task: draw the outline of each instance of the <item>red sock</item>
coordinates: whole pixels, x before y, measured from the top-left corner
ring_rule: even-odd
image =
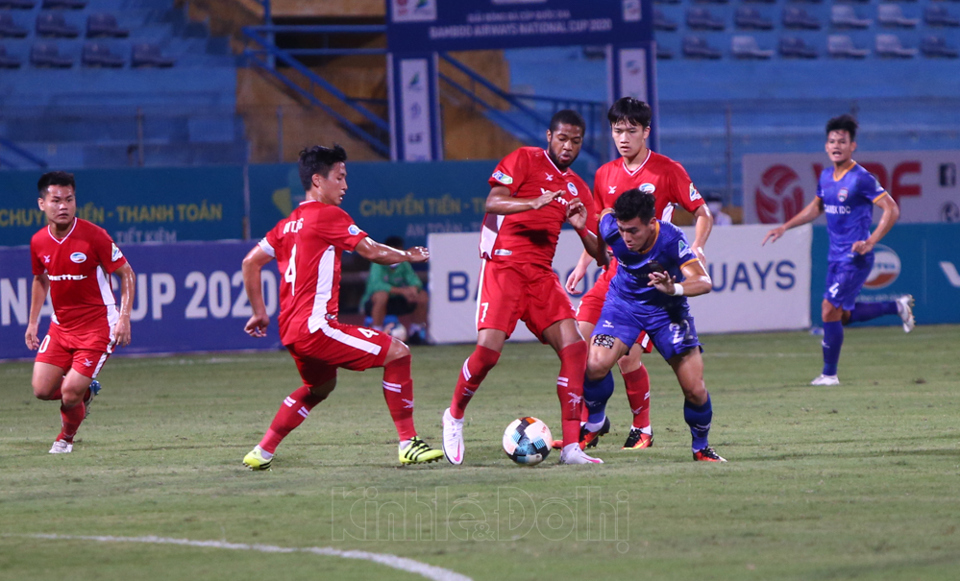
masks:
[[[580,434],[580,423],[582,411],[583,384],[586,367],[588,348],[586,342],[581,340],[562,349],[559,353],[561,367],[557,382],[557,393],[561,404],[563,441],[564,445],[578,442]]]
[[[85,417],[85,406],[82,402],[67,409],[62,404],[60,410],[62,427],[57,439],[62,439],[68,442],[72,442],[81,424]]]
[[[649,375],[645,366],[642,366],[636,370],[623,375],[627,395],[629,404],[634,416],[633,427],[638,428],[645,428],[650,426],[649,408],[650,386]]]
[[[417,435],[414,425],[413,416],[414,403],[413,384],[411,373],[411,358],[408,354],[385,365],[382,382],[384,397],[401,441],[411,439]]]
[[[320,403],[324,398],[313,394],[308,386],[304,385],[299,388],[289,395],[284,401],[259,445],[261,449],[269,453],[273,454],[281,441],[294,429],[304,421],[314,406]]]
[[[461,370],[450,406],[451,414],[455,419],[462,419],[466,408],[476,391],[490,370],[495,366],[501,354],[494,350],[478,345],[475,350],[465,361]]]

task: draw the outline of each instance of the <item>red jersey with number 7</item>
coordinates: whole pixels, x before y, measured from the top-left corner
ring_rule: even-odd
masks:
[[[359,243],[367,237],[366,233],[356,226],[351,217],[339,207],[316,201],[304,201],[286,218],[280,221],[259,243],[260,248],[277,260],[281,275],[280,290],[280,314],[278,319],[281,341],[285,345],[291,345],[300,338],[329,328],[329,322],[337,319],[341,273],[341,257],[344,250],[353,251]]]
[[[607,163],[598,169],[595,175],[594,196],[600,211],[608,208],[612,208],[619,195],[628,190],[638,188],[655,196],[655,218],[671,223],[674,209],[677,205],[692,213],[705,203],[683,166],[670,158],[649,150],[647,157],[639,167],[631,171],[626,168],[622,157]]]

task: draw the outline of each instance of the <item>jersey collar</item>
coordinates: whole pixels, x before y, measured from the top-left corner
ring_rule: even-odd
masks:
[[[58,239],[53,233],[51,229],[51,225],[48,224],[47,231],[50,236],[53,240],[59,244],[62,244],[72,233],[75,229],[78,222],[78,218],[74,217],[73,224],[70,229],[67,233],[62,239]]]
[[[660,222],[661,221],[657,220],[655,226],[655,232],[654,237],[652,241],[645,249],[642,249],[637,253],[642,254],[647,254],[653,249],[657,242],[659,237],[660,231]]]
[[[644,168],[646,164],[650,159],[652,155],[652,150],[648,149],[648,153],[644,160],[639,167],[632,171],[628,169],[623,157],[620,158],[620,164],[622,168],[628,175],[632,177],[636,175]]]
[[[543,152],[546,159],[557,172],[557,173],[563,177],[566,177],[570,171],[569,167],[564,171],[559,170],[559,169],[553,161],[548,152],[545,148]]]
[[[832,175],[833,175],[834,182],[838,182],[848,173],[857,166],[857,162],[851,160],[853,164],[849,167],[841,171],[841,172],[838,176],[835,168]]]

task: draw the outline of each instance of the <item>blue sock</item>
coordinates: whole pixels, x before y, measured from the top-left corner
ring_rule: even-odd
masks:
[[[894,315],[898,314],[897,302],[893,301],[887,301],[883,302],[877,302],[855,303],[855,307],[850,313],[850,317],[848,323],[852,323],[866,321],[885,315]]]
[[[690,429],[692,436],[692,450],[695,452],[708,447],[708,436],[712,420],[712,407],[710,398],[708,393],[707,401],[702,406],[696,406],[687,401],[684,404],[684,418]]]
[[[824,333],[822,343],[824,364],[822,374],[833,376],[837,375],[838,362],[844,338],[843,324],[839,321],[825,322],[823,326]]]
[[[591,381],[585,377],[584,384],[584,402],[589,413],[588,422],[603,422],[605,415],[605,405],[613,393],[614,389],[614,381],[612,373],[608,372],[606,376],[597,381]]]

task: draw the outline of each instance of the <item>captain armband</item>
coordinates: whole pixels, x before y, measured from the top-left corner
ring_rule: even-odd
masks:
[[[604,334],[598,334],[593,337],[593,345],[605,348],[612,349],[614,345],[615,338],[613,336]]]

